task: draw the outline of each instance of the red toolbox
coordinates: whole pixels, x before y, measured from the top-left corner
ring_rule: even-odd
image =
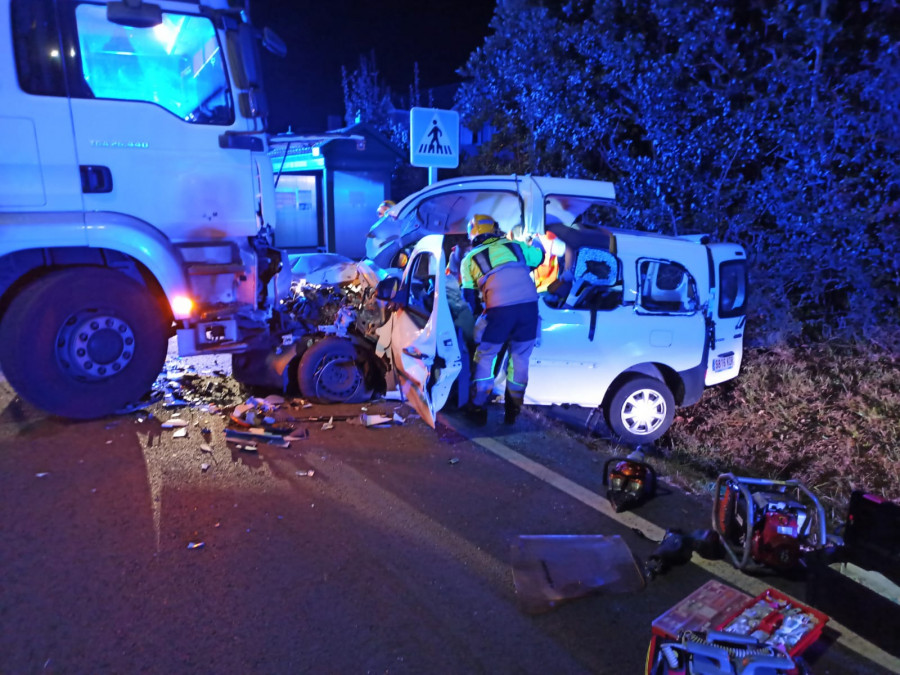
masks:
[[[799,656],[820,637],[828,616],[771,588],[754,597],[717,581],[709,581],[652,622],[652,636],[647,656],[646,673],[650,673],[659,646],[669,640],[678,640],[685,631],[695,632],[712,630],[757,639],[793,657]],[[795,675],[798,669],[789,672]]]
[[[727,619],[717,626],[717,630],[727,633],[733,633],[752,637],[782,650],[792,657],[799,656],[820,637],[823,629],[830,617],[819,611],[803,604],[772,588],[768,588],[762,593],[748,601]]]

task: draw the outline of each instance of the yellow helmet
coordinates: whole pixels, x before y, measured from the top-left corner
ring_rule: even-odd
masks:
[[[379,218],[385,215],[389,209],[395,206],[395,202],[391,200],[385,200],[381,202],[377,208],[377,214]]]
[[[475,214],[469,222],[467,228],[468,239],[472,240],[480,235],[491,233],[497,230],[497,224],[492,217],[482,214]]]

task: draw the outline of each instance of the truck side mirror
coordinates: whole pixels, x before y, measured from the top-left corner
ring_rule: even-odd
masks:
[[[379,282],[376,288],[376,298],[383,301],[394,301],[398,293],[400,286],[400,280],[395,277],[387,277]]]
[[[274,31],[267,27],[264,27],[262,31],[262,44],[265,49],[276,56],[283,58],[287,56],[287,47],[283,40]]]
[[[144,3],[139,0],[122,0],[124,1],[110,2],[107,6],[107,20],[118,25],[139,28],[149,28],[162,24],[162,11],[159,5]]]

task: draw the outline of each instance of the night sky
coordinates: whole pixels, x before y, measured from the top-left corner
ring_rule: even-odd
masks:
[[[465,63],[470,53],[483,44],[496,0],[469,0],[465,3],[454,0],[390,0],[362,2],[358,0],[327,0],[319,2],[292,0],[251,0],[251,15],[255,25],[271,27],[288,45],[288,55],[284,60],[264,53],[264,65],[270,109],[270,131],[285,132],[290,124],[293,132],[321,132],[326,130],[328,115],[343,117],[344,110],[341,83],[341,65],[351,72],[358,67],[360,55],[367,55],[374,49],[376,64],[383,80],[395,94],[395,99],[407,96],[413,80],[414,63],[419,62],[420,90],[459,81],[455,71]]]

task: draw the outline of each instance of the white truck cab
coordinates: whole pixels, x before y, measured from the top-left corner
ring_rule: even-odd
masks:
[[[559,256],[559,279],[540,295],[540,332],[531,359],[525,404],[567,404],[602,409],[613,433],[625,442],[637,444],[653,441],[671,426],[675,408],[697,402],[705,388],[736,377],[740,368],[746,305],[746,255],[737,244],[707,242],[706,237],[673,237],[614,228],[614,192],[610,184],[591,181],[527,177],[498,177],[492,180],[475,178],[438,183],[393,207],[394,218],[373,227],[372,246],[377,257],[405,260],[402,277],[381,281],[378,296],[396,304],[390,320],[391,353],[403,391],[429,424],[447,400],[452,381],[465,366],[465,344],[455,327],[446,294],[446,256],[450,246],[464,240],[465,224],[474,213],[491,214],[509,236],[537,244],[550,233],[565,244],[565,253]],[[498,376],[496,391],[502,393],[502,371]]]
[[[181,355],[209,352],[247,353],[261,335],[268,340],[277,290],[289,286],[289,272],[280,252],[270,247],[274,197],[271,165],[266,153],[265,102],[261,88],[257,42],[279,51],[278,38],[249,24],[243,0],[140,1],[0,0],[0,254],[0,367],[18,394],[48,411],[75,418],[106,415],[147,392],[161,370],[169,336],[176,330]]]

